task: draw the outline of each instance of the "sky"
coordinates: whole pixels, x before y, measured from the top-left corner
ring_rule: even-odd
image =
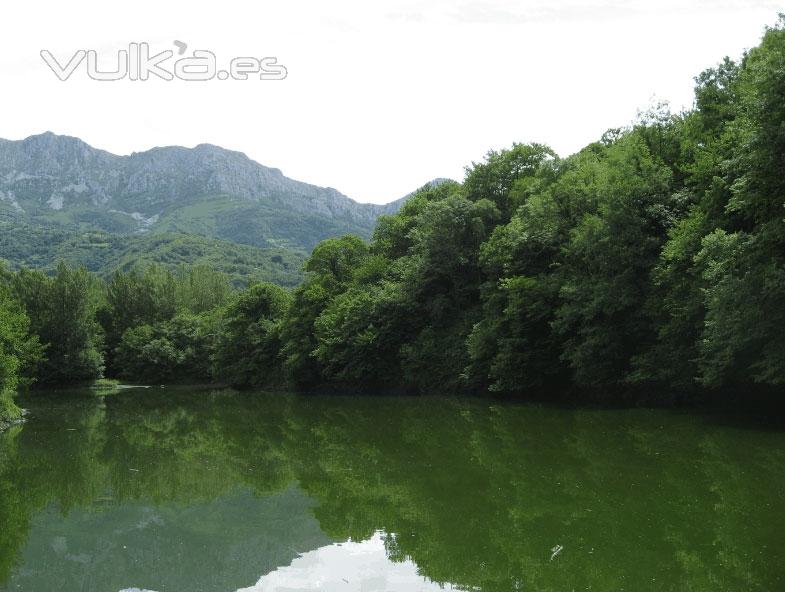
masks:
[[[397,199],[436,177],[463,178],[465,166],[482,159],[486,151],[510,146],[514,142],[543,142],[565,157],[598,138],[606,129],[627,125],[655,102],[668,101],[675,112],[692,106],[693,77],[727,55],[736,58],[759,41],[766,25],[773,25],[785,2],[726,0],[615,0],[359,1],[151,1],[62,0],[4,3],[0,56],[0,137],[15,140],[46,131],[79,137],[93,146],[121,155],[158,146],[209,143],[236,150],[295,179],[337,189],[358,201],[382,203]],[[175,40],[185,44],[185,58],[202,49],[215,53],[219,71],[235,57],[275,58],[288,72],[284,80],[236,79],[196,81],[158,79],[98,81],[88,77],[85,57],[67,80],[61,81],[40,56],[43,49],[65,66],[78,50],[95,51],[99,70],[117,69],[118,52],[133,43],[148,43],[151,56],[168,49],[179,55]]]

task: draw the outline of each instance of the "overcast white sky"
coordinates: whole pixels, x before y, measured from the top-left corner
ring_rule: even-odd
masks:
[[[656,97],[678,109],[692,105],[693,76],[727,55],[737,57],[744,49],[756,45],[766,24],[773,25],[785,2],[726,0],[639,0],[427,1],[258,1],[184,2],[137,0],[132,2],[82,1],[13,2],[4,2],[0,40],[0,138],[19,139],[47,130],[80,137],[92,145],[120,154],[173,144],[191,146],[205,142],[244,152],[263,164],[280,168],[288,177],[336,188],[359,201],[386,202],[400,197],[434,177],[462,178],[464,165],[481,158],[488,149],[505,147],[516,141],[546,142],[562,155],[572,153],[610,128],[627,124]],[[188,43],[188,48],[214,51],[220,64],[236,56],[276,56],[290,72],[284,81],[237,80],[194,82],[164,80],[99,82],[88,79],[83,63],[67,82],[59,81],[38,54],[44,48],[64,63],[79,49],[96,49],[100,60],[110,61],[132,41],[150,43],[152,53],[172,48],[175,39]]]

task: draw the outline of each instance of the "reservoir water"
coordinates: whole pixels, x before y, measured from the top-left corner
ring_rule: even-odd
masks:
[[[61,592],[117,592],[130,589],[163,592],[424,591],[449,590],[508,591],[785,591],[785,432],[768,422],[688,411],[560,408],[447,397],[312,397],[287,394],[156,388],[126,389],[102,396],[93,391],[29,394],[19,402],[29,410],[28,422],[0,434],[0,591]]]

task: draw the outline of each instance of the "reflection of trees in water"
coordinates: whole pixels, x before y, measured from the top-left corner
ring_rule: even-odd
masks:
[[[392,560],[412,559],[429,579],[490,590],[531,589],[685,589],[773,589],[778,585],[776,568],[784,559],[776,541],[785,524],[780,499],[785,461],[781,434],[709,428],[694,418],[644,411],[571,411],[499,405],[478,400],[312,397],[166,391],[125,393],[100,400],[84,397],[55,403],[33,401],[34,417],[20,430],[5,434],[0,445],[0,582],[25,542],[31,516],[54,501],[64,511],[135,502],[191,504],[210,502],[245,486],[260,497],[282,492],[295,481],[319,505],[312,510],[322,530],[335,540],[368,540],[377,529],[396,534],[384,542]],[[551,548],[562,544],[565,550],[551,562]],[[754,555],[766,545],[768,555]]]
[[[17,457],[18,453],[18,437],[22,429],[22,425],[15,425],[0,434],[0,583],[5,580],[15,560],[17,552],[25,542],[30,518],[30,510],[23,505],[22,491],[16,485],[16,479],[18,475]]]
[[[335,538],[364,538],[379,527],[398,536],[387,546],[392,558],[411,557],[429,578],[492,590],[523,588],[562,590],[575,588],[657,590],[771,589],[779,583],[783,551],[774,549],[785,522],[782,497],[785,462],[783,435],[707,427],[694,417],[647,411],[571,411],[495,405],[480,401],[406,400],[381,399],[360,402],[348,413],[338,405],[309,406],[313,449],[319,450],[318,461],[297,467],[303,488],[321,503],[314,511],[323,529]],[[558,543],[565,551],[550,562],[550,551]]]

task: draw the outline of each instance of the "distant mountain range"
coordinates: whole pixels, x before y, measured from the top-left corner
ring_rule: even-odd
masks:
[[[143,244],[157,234],[157,247],[166,236],[173,240],[197,236],[215,244],[234,243],[270,250],[286,250],[305,254],[324,238],[350,233],[369,238],[379,215],[397,212],[408,196],[384,205],[358,203],[336,190],[289,179],[278,169],[266,167],[248,158],[245,154],[206,144],[190,149],[176,146],[156,148],[122,157],[90,146],[80,139],[47,132],[18,141],[0,140],[0,232],[0,256],[15,265],[51,265],[53,257],[69,259],[68,243],[108,243],[133,243],[141,254],[146,252]],[[24,237],[34,233],[39,253],[30,254],[24,249]],[[67,246],[49,254],[50,241]],[[93,266],[101,269],[110,264],[99,257]]]

